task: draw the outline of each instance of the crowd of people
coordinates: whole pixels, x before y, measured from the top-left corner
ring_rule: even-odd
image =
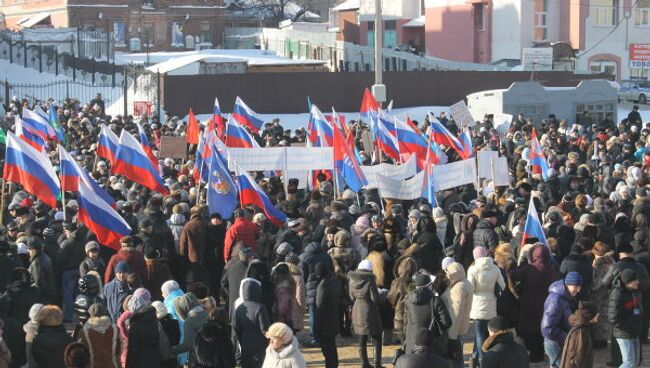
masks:
[[[103,246],[79,219],[75,193],[65,193],[66,201],[53,209],[14,183],[3,183],[4,203],[0,241],[0,367],[229,367],[258,368],[307,366],[300,347],[320,347],[327,368],[338,367],[337,336],[358,338],[358,364],[364,368],[382,368],[384,346],[399,345],[393,362],[397,368],[446,367],[519,368],[543,361],[556,368],[592,367],[595,349],[609,349],[609,366],[638,367],[642,345],[647,343],[650,318],[650,177],[650,130],[642,121],[637,107],[617,125],[609,116],[601,120],[587,113],[575,121],[548,119],[536,122],[519,113],[506,136],[494,130],[491,114],[471,129],[474,150],[495,150],[508,159],[513,179],[511,186],[494,188],[490,180],[438,192],[435,208],[424,200],[401,201],[380,197],[377,189],[336,193],[330,175],[323,171],[314,190],[300,189],[292,179],[285,188],[280,177],[256,173],[256,181],[289,220],[279,229],[259,209],[251,206],[238,207],[229,220],[207,210],[204,190],[193,181],[194,161],[161,157],[161,175],[170,194],[160,195],[111,172],[110,163],[95,155],[100,127],[106,125],[118,135],[123,130],[139,135],[132,116],[106,116],[100,96],[87,103],[67,99],[58,103],[58,122],[65,130],[65,148],[116,201],[116,209],[133,230],[116,251]],[[276,119],[255,135],[262,146],[289,145],[306,140],[305,129],[285,130]],[[167,116],[163,119],[141,119],[154,151],[158,152],[161,135],[183,135],[187,125],[179,118]],[[13,99],[5,108],[4,130],[11,130],[23,109],[47,109],[56,102]],[[534,127],[550,167],[547,178],[531,172],[528,160]],[[363,153],[364,122],[350,122],[364,166],[389,161],[388,157]],[[529,203],[534,203],[546,235],[541,239],[525,233]],[[442,113],[436,118],[454,134],[460,127]],[[60,162],[52,141],[46,149],[55,168]],[[460,159],[454,149],[443,147],[450,163]],[[428,118],[414,124],[425,134],[430,124]],[[472,356],[463,354],[464,344],[473,339]]]

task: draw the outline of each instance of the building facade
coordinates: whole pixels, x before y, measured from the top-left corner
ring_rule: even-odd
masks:
[[[99,3],[87,0],[0,0],[0,7],[4,15],[7,28],[19,30],[26,21],[32,26],[71,27],[85,29],[92,29],[110,33],[116,50],[125,50],[129,48],[129,42],[133,39],[137,39],[141,49],[158,50],[173,50],[194,48],[197,42],[206,47],[214,47],[222,45],[224,28],[223,20],[224,12],[223,0],[103,0]],[[39,24],[33,25],[31,20],[37,19]],[[192,41],[187,39],[192,35]]]

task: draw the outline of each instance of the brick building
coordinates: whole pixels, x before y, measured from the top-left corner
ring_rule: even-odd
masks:
[[[185,49],[187,35],[193,36],[194,41],[209,47],[216,47],[223,44],[224,22],[224,0],[104,0],[97,2],[90,0],[0,0],[0,10],[4,15],[7,29],[20,29],[22,23],[32,27],[44,26],[61,27],[70,27],[111,32],[116,50],[126,50],[131,39],[139,39],[142,49],[147,48],[152,51]]]

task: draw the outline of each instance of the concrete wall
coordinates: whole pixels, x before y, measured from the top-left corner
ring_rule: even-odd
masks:
[[[509,0],[492,0],[492,39],[491,44],[492,50],[491,57],[492,61],[503,59],[519,59],[521,55],[522,35],[520,31],[522,27],[522,15],[521,2]]]
[[[425,17],[425,46],[427,55],[445,59],[470,62],[474,62],[474,51],[475,43],[473,6],[470,4],[457,4],[459,5],[445,6],[427,7]]]

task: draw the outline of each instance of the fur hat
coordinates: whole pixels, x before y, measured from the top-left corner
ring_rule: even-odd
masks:
[[[60,326],[63,322],[63,315],[62,311],[58,306],[54,305],[44,305],[37,314],[36,318],[39,325],[44,326],[51,326],[49,327]]]
[[[156,317],[159,319],[163,318],[169,314],[167,309],[163,302],[159,301],[155,301],[151,304],[156,310]]]
[[[86,346],[78,342],[73,342],[65,348],[64,356],[65,366],[71,368],[83,368],[87,367],[90,362],[90,352]]]
[[[348,242],[348,235],[346,231],[342,230],[339,230],[334,236],[334,237],[333,241],[335,246],[339,247],[343,247],[347,246]]]
[[[109,316],[109,313],[107,308],[104,304],[100,303],[94,303],[89,307],[88,312],[91,318],[92,317],[98,317]]]

